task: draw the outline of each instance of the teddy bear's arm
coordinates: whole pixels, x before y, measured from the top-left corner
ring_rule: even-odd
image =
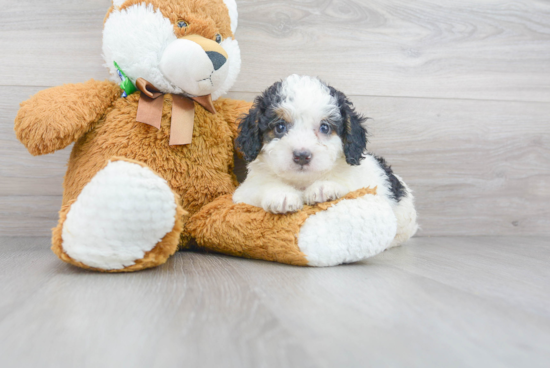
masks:
[[[379,253],[388,247],[396,234],[396,218],[390,205],[383,197],[375,195],[376,189],[365,188],[350,193],[335,201],[320,203],[313,206],[306,206],[298,212],[281,215],[269,213],[260,208],[241,203],[234,204],[231,195],[222,196],[205,206],[187,221],[186,228],[200,247],[212,251],[242,257],[251,258],[303,266],[329,266],[357,261]]]
[[[212,251],[240,257],[259,259],[303,266],[308,264],[305,254],[300,251],[295,234],[299,232],[301,226],[309,215],[304,211],[286,216],[275,215],[265,212],[260,208],[242,204],[234,204],[231,195],[225,195],[218,198],[211,203],[205,206],[187,222],[186,228],[196,240],[199,247]]]
[[[31,154],[36,155],[48,154],[65,147],[77,140],[90,129],[99,120],[103,117],[107,110],[121,96],[121,88],[114,83],[106,81],[97,81],[93,80],[78,84],[69,84],[52,88],[39,92],[28,100],[22,103],[16,118],[14,127],[17,137],[27,148]]]
[[[237,137],[239,130],[239,117],[249,112],[249,111],[253,104],[252,102],[247,102],[242,100],[224,99],[220,99],[220,103],[219,108],[217,107],[223,115],[231,130],[233,138]]]

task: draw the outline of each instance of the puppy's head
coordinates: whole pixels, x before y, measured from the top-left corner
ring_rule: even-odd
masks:
[[[242,119],[240,125],[240,134],[237,140],[237,145],[247,161],[261,160],[280,176],[292,181],[315,177],[332,170],[341,158],[351,165],[359,165],[366,149],[367,137],[364,125],[366,118],[356,112],[348,98],[341,92],[323,83],[320,79],[304,76],[293,75],[282,81],[274,84],[256,98],[253,108]]]

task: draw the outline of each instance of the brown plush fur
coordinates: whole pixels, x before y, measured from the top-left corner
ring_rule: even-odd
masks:
[[[92,79],[86,83],[63,85],[39,92],[31,99],[22,103],[15,121],[15,129],[17,137],[28,149],[31,154],[36,155],[47,154],[66,147],[91,129],[120,96],[121,92],[120,88],[113,83],[105,81],[101,82]]]
[[[125,99],[119,99],[111,110],[97,124],[95,129],[80,139],[75,145],[69,163],[64,185],[65,190],[63,200],[64,205],[76,198],[83,188],[108,161],[115,157],[122,157],[141,162],[167,181],[176,194],[182,198],[182,207],[192,215],[219,196],[232,193],[235,189],[235,181],[232,174],[233,162],[233,144],[235,128],[229,128],[237,123],[228,119],[235,114],[234,109],[249,110],[250,104],[222,99],[214,103],[218,113],[214,116],[199,105],[195,104],[196,117],[192,144],[183,146],[169,146],[172,100],[172,96],[168,94],[164,96],[163,116],[160,130],[145,124],[135,121],[140,93],[136,93]],[[191,239],[186,231],[182,235],[182,247]]]
[[[62,228],[72,204],[92,178],[111,161],[123,160],[139,164],[151,170],[166,181],[173,191],[177,206],[176,222],[172,230],[156,246],[133,265],[113,272],[130,272],[163,264],[179,247],[186,247],[194,236],[200,247],[228,254],[298,265],[307,265],[307,260],[298,248],[296,235],[307,218],[328,208],[336,202],[321,204],[287,216],[269,214],[258,208],[232,203],[231,196],[237,184],[233,169],[234,140],[238,132],[238,117],[250,109],[251,103],[220,98],[214,104],[218,114],[211,114],[195,103],[195,121],[192,144],[183,146],[169,146],[172,100],[170,93],[165,95],[160,129],[135,121],[140,92],[121,98],[122,91],[115,83],[91,81],[85,83],[60,86],[40,92],[22,105],[15,122],[16,135],[33,155],[48,154],[75,142],[65,178],[63,200],[58,226],[53,230],[52,249],[62,260],[82,268],[96,270],[72,259],[63,250]],[[175,26],[176,35],[197,34],[213,40],[218,32],[224,37],[232,37],[227,7],[219,0],[147,0],[172,21],[185,20],[190,26],[183,30]],[[372,192],[365,190],[350,194],[345,198],[354,198]],[[140,0],[127,0],[122,8],[144,1]]]
[[[52,230],[53,234],[52,239],[52,251],[62,260],[73,265],[89,270],[114,273],[115,272],[130,272],[155,267],[166,262],[168,258],[177,251],[181,233],[183,229],[183,223],[184,219],[188,218],[188,214],[181,206],[181,198],[174,192],[175,201],[177,205],[174,228],[167,234],[163,238],[152,251],[147,252],[142,259],[136,261],[134,265],[125,268],[121,270],[107,270],[90,267],[78,261],[76,261],[66,254],[62,246],[63,241],[62,236],[63,225],[66,219],[71,206],[76,200],[75,198],[62,207],[59,214],[58,226]],[[146,165],[137,161],[116,157],[111,160],[113,162],[120,160],[138,164],[149,169]],[[108,162],[103,166],[105,167]]]
[[[274,261],[299,266],[306,266],[308,262],[305,256],[298,247],[298,236],[301,227],[309,217],[327,209],[343,200],[358,198],[370,194],[376,194],[376,189],[365,188],[351,193],[335,201],[322,203],[312,206],[305,206],[303,210],[294,214],[281,215],[269,213],[260,208],[244,204],[234,204],[230,195],[224,196],[205,206],[199,214],[191,218],[187,225],[188,231],[196,238],[198,243],[210,250],[241,257]]]
[[[237,183],[233,171],[233,143],[237,133],[237,117],[250,109],[251,103],[225,99],[220,99],[214,103],[217,114],[208,113],[200,104],[195,104],[195,123],[192,144],[184,146],[169,146],[172,100],[170,93],[164,96],[163,116],[160,130],[135,121],[140,93],[136,93],[126,98],[120,98],[121,89],[112,82],[97,82],[93,80],[83,84],[59,86],[39,93],[23,104],[17,117],[15,126],[16,134],[29,151],[35,155],[48,153],[65,147],[77,139],[70,158],[64,184],[64,192],[59,224],[54,230],[53,249],[60,258],[70,263],[87,268],[79,262],[72,260],[62,250],[61,232],[62,226],[70,207],[84,187],[110,161],[121,159],[139,163],[165,179],[179,199],[179,207],[185,210],[185,215],[180,211],[179,223],[183,224],[206,204],[220,196],[233,193]],[[182,225],[180,231],[170,233],[148,256],[122,271],[136,270],[155,266],[165,262],[175,249],[165,248],[161,244],[178,237],[180,247],[186,247],[192,238]]]
[[[151,5],[158,10],[175,25],[174,28],[177,37],[195,34],[210,39],[215,40],[216,34],[220,33],[223,39],[234,36],[231,30],[228,11],[224,3],[216,0],[173,0],[169,1],[163,0],[128,0],[122,5],[120,9],[124,9],[133,5],[145,3]],[[181,20],[188,22],[188,27],[181,29],[176,25]],[[114,8],[111,8],[105,19],[106,21]]]

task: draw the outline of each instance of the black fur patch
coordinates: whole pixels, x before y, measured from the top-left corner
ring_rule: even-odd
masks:
[[[367,143],[367,132],[364,126],[367,118],[356,112],[352,102],[348,99],[346,95],[332,87],[328,86],[329,89],[332,96],[336,98],[340,111],[342,121],[337,124],[337,133],[342,140],[346,161],[349,165],[359,165],[365,154]]]
[[[387,176],[390,183],[391,187],[392,198],[398,203],[402,198],[406,196],[406,189],[398,178],[394,175],[391,167],[386,162],[384,158],[376,156],[373,156],[378,162],[380,166],[385,172]]]
[[[259,154],[263,144],[276,137],[272,134],[268,134],[274,127],[274,122],[281,119],[274,109],[281,101],[282,97],[280,93],[282,82],[277,82],[255,99],[254,104],[248,114],[241,117],[239,125],[240,133],[236,141],[237,147],[244,157],[247,162],[254,161]]]

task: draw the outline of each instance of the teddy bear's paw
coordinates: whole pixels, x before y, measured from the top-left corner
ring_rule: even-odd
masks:
[[[149,169],[138,164],[124,161],[115,161],[110,163],[103,169],[87,184],[71,207],[62,228],[62,246],[65,253],[73,259],[89,267],[105,270],[120,270],[133,265],[155,247],[175,227],[177,207],[176,198],[166,181],[158,176]]]
[[[311,205],[328,201],[334,200],[340,198],[345,195],[350,191],[345,187],[338,183],[330,181],[317,181],[305,190],[304,195],[304,199],[307,205]]]
[[[369,194],[356,199],[343,200],[324,211],[320,211],[309,217],[301,227],[298,240],[298,245],[300,249],[306,256],[309,266],[332,266],[356,262],[380,253],[389,247],[396,234],[396,218],[389,203],[379,196]]]

